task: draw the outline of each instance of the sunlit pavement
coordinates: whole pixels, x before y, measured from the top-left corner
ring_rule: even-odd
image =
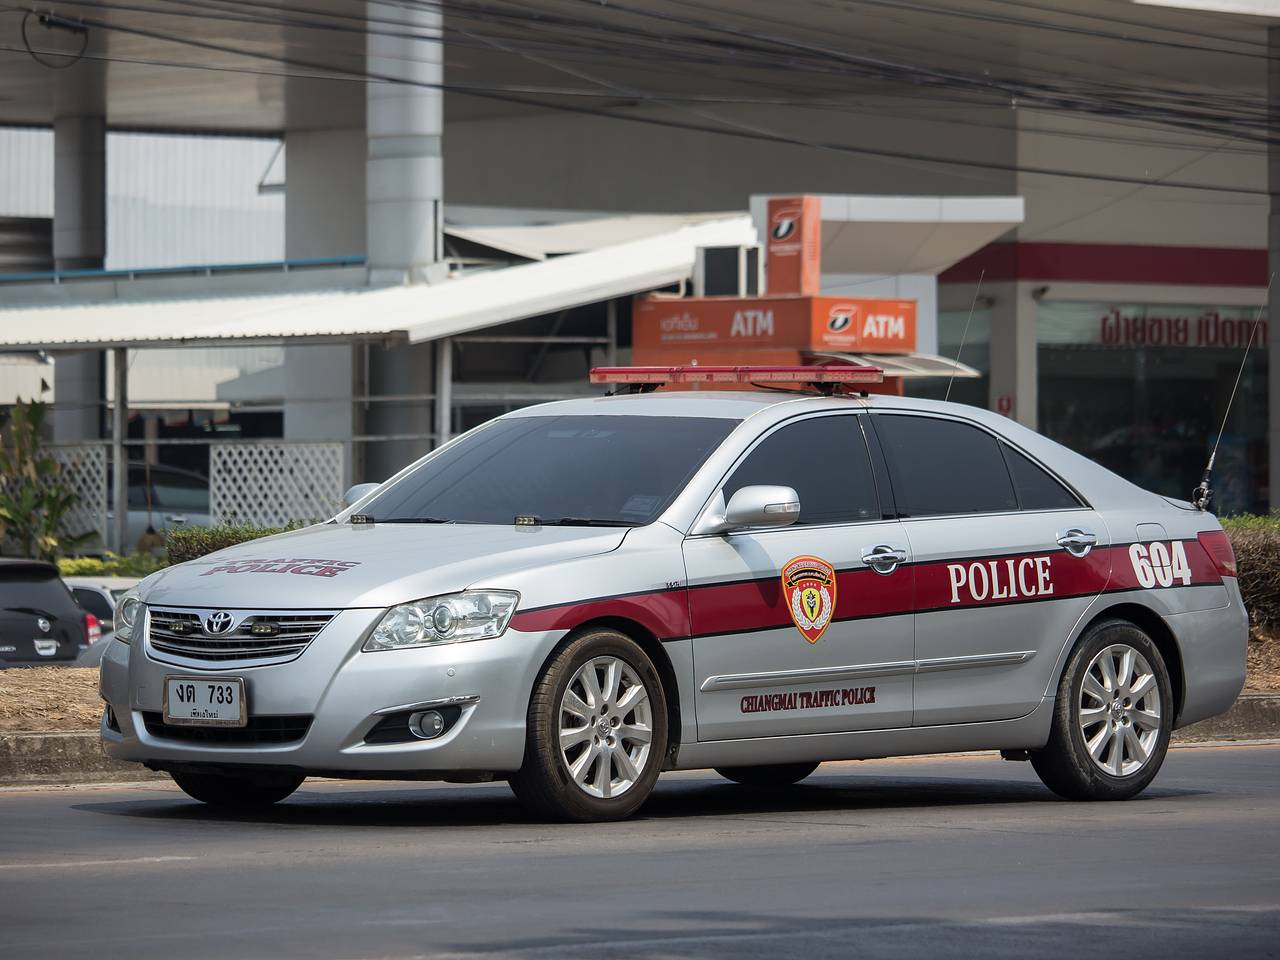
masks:
[[[464,786],[309,781],[296,796],[264,814],[214,813],[165,783],[92,788],[0,791],[0,957],[176,958],[485,956],[596,957],[1049,957],[1075,950],[1123,956],[1280,956],[1280,745],[1182,748],[1172,751],[1155,785],[1139,800],[1110,804],[1067,804],[1044,790],[1028,765],[981,756],[827,764],[800,787],[762,792],[731,785],[710,772],[667,775],[638,820],[609,825],[549,825],[529,821],[504,785]]]

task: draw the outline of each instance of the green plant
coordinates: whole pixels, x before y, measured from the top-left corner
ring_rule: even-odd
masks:
[[[226,524],[212,527],[183,527],[170,530],[166,536],[166,550],[169,563],[175,564],[198,558],[234,545],[297,529],[300,524],[283,527],[265,527],[243,524]]]
[[[48,405],[42,401],[19,401],[13,409],[0,442],[0,541],[8,539],[14,542],[22,556],[48,560],[55,559],[60,550],[86,541],[93,535],[92,531],[76,534],[66,532],[65,525],[77,502],[77,495],[61,478],[57,461],[42,448],[42,431]]]
[[[1230,539],[1237,560],[1239,588],[1253,624],[1269,627],[1280,625],[1280,517],[1244,515],[1221,520],[1222,524]]]
[[[103,576],[144,577],[168,565],[168,560],[148,554],[131,554],[126,557],[107,552],[102,558],[91,557],[62,558],[57,561],[60,573],[63,577],[76,576]]]

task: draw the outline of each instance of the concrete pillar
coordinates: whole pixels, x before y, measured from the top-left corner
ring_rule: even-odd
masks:
[[[361,127],[329,130],[300,130],[286,132],[285,252],[288,260],[364,256],[366,249],[365,206],[366,137]]]
[[[1269,507],[1272,512],[1280,508],[1280,284],[1274,279],[1280,271],[1280,148],[1275,141],[1280,135],[1280,27],[1274,26],[1268,29],[1269,44],[1268,81],[1269,127],[1273,141],[1268,148],[1268,184],[1270,205],[1268,237],[1270,285],[1267,314],[1268,346],[1268,379]]]
[[[52,422],[55,443],[71,443],[100,439],[104,396],[103,361],[104,354],[100,351],[54,353],[54,401]]]
[[[113,377],[114,381],[112,427],[111,431],[113,472],[111,498],[113,521],[110,539],[114,550],[121,555],[128,555],[133,545],[128,542],[128,461],[126,444],[128,423],[128,349],[116,347],[113,351]]]
[[[452,395],[453,375],[452,371],[453,345],[449,337],[435,341],[436,361],[434,382],[435,394],[435,420],[436,446],[442,445],[451,439],[452,421]]]
[[[368,16],[406,22],[405,35],[368,34],[366,50],[367,70],[374,77],[392,77],[405,82],[370,82],[367,86],[366,113],[367,164],[366,173],[366,214],[370,275],[373,282],[399,282],[429,279],[427,268],[441,258],[441,236],[443,97],[438,85],[443,81],[442,43],[419,39],[420,35],[439,36],[443,25],[441,11],[374,2],[367,3]]]
[[[55,270],[101,269],[104,265],[106,249],[106,118],[100,116],[62,116],[54,120],[54,223],[53,246]]]
[[[285,347],[285,370],[284,437],[285,441],[335,441],[344,443],[344,488],[352,483],[352,439],[356,432],[354,394],[353,346],[341,344]]]
[[[1037,284],[1025,282],[983,283],[982,296],[992,298],[992,323],[990,353],[990,408],[1011,417],[1034,430],[1037,422],[1037,334],[1038,302],[1036,296]]]

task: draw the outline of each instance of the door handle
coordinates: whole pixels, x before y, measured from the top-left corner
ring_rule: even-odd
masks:
[[[1097,542],[1097,536],[1090,531],[1079,528],[1071,528],[1058,534],[1056,542],[1072,555],[1078,557],[1085,557]]]
[[[180,514],[166,514],[162,517],[166,523],[180,524],[184,524],[188,521],[186,515]]]
[[[878,574],[885,575],[892,574],[899,564],[906,562],[907,554],[905,550],[885,544],[881,544],[862,550],[862,561]]]

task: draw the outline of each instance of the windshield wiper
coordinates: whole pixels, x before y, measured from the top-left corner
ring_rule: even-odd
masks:
[[[611,519],[576,517],[564,517],[560,518],[542,521],[542,525],[572,526],[628,527],[641,526],[639,522],[616,519]]]
[[[394,523],[417,524],[451,524],[456,522],[451,519],[447,519],[432,517],[400,517],[378,520],[374,521],[379,524]]]

